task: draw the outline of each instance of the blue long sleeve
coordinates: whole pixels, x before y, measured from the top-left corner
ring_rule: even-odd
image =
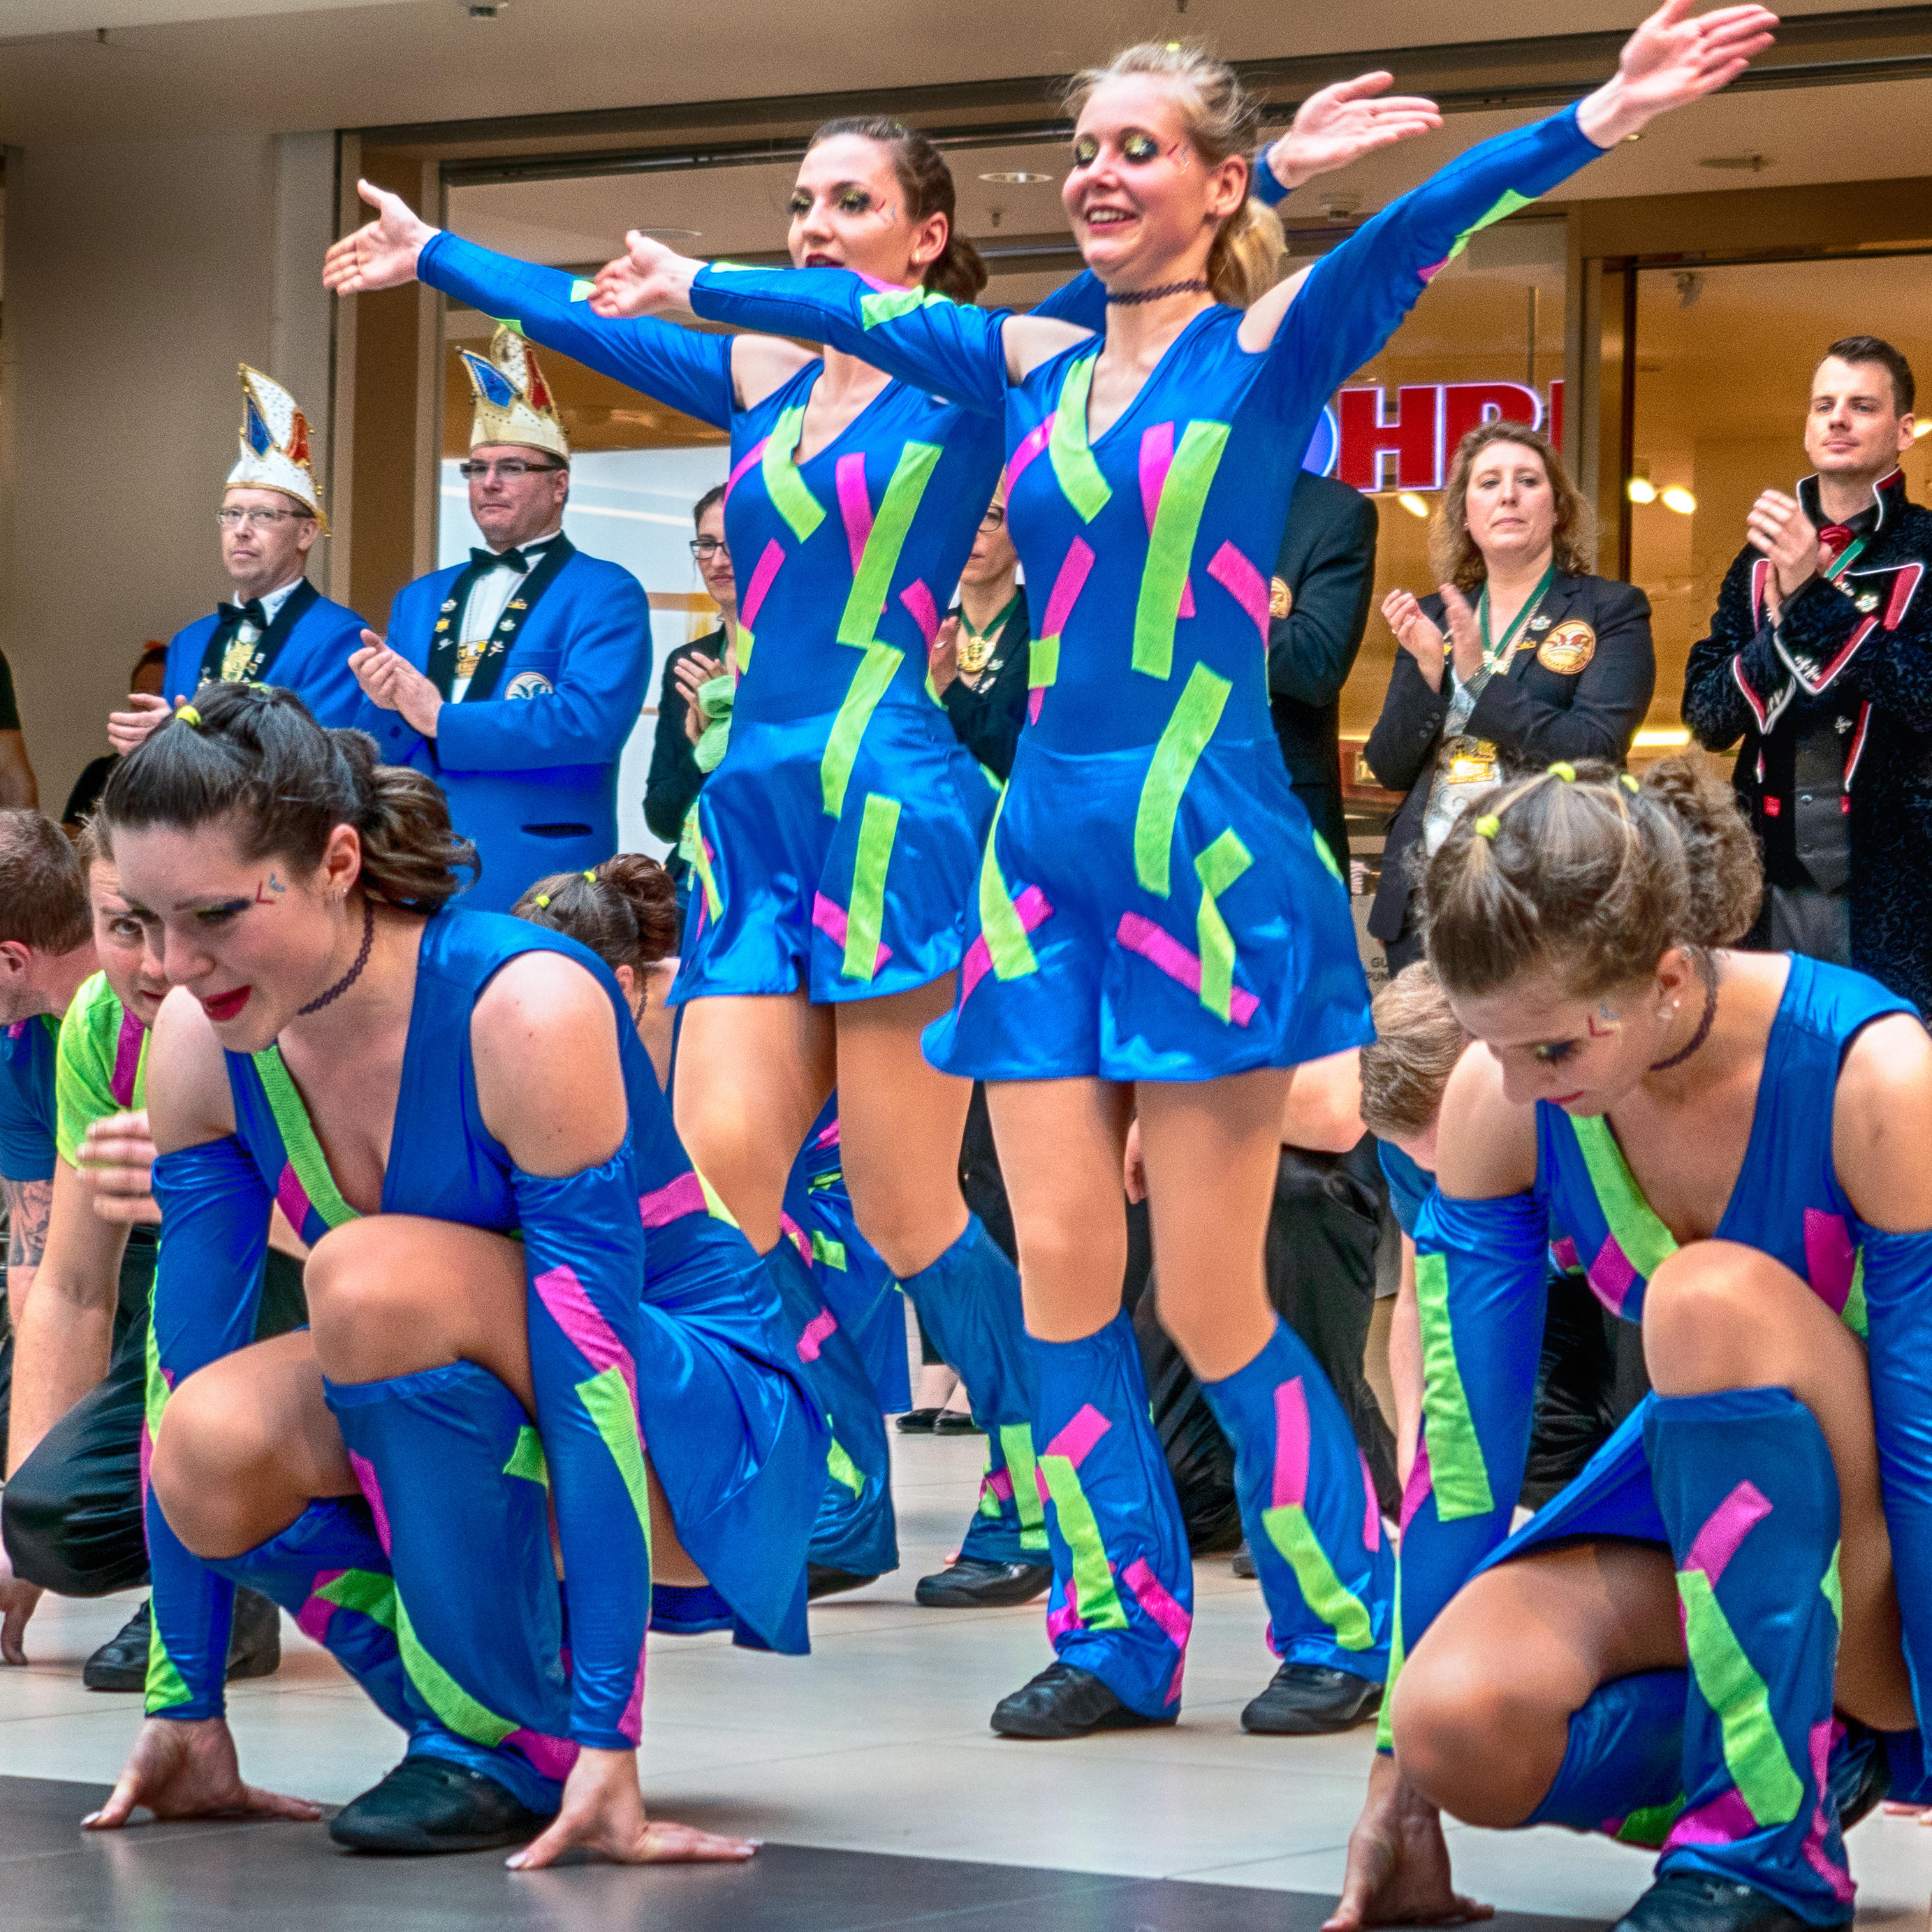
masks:
[[[170,1395],[184,1377],[252,1342],[258,1312],[272,1199],[254,1161],[236,1137],[161,1155],[153,1167],[153,1190],[165,1227],[153,1292],[142,1467],[154,1628],[146,1690],[148,1714],[191,1720],[221,1716],[234,1586],[205,1566],[173,1534],[146,1479],[151,1448]]]
[[[524,1242],[529,1282],[529,1334],[538,1431],[548,1464],[568,1599],[572,1654],[572,1738],[582,1747],[619,1750],[638,1744],[644,1664],[644,1646],[651,1599],[649,1496],[637,1388],[644,1239],[629,1136],[609,1162],[562,1180],[514,1171],[512,1183]]]
[[[729,429],[734,407],[730,341],[651,318],[612,321],[597,317],[587,305],[592,284],[564,272],[515,261],[442,230],[420,253],[417,272],[422,282],[509,322],[529,340],[568,356],[656,400],[716,427]]]

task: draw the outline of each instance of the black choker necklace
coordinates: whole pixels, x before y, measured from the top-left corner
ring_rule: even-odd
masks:
[[[1652,1072],[1672,1070],[1685,1062],[1705,1044],[1711,1032],[1717,1012],[1718,989],[1715,964],[1712,962],[1706,980],[1705,1005],[1698,1027],[1688,1044],[1679,1052],[1652,1065],[1648,1070]]]
[[[1141,305],[1181,294],[1208,292],[1210,284],[1204,278],[1193,278],[1162,284],[1139,290],[1118,292],[1109,292],[1106,298],[1108,305]]]
[[[344,976],[318,998],[298,1010],[298,1017],[309,1016],[330,1005],[354,984],[363,972],[370,956],[374,931],[374,902],[365,896],[363,935],[360,949],[353,963]]]

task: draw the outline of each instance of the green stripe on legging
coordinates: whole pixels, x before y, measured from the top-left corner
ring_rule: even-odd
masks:
[[[170,1392],[161,1372],[158,1359],[158,1342],[152,1319],[148,1322],[145,1349],[146,1372],[144,1392],[144,1416],[151,1447],[156,1438]]]
[[[504,1466],[502,1473],[548,1486],[549,1480],[547,1460],[538,1433],[528,1424],[521,1426],[511,1456]]]
[[[814,1230],[810,1236],[813,1262],[826,1265],[838,1271],[846,1271],[848,1268],[848,1256],[845,1245]]]
[[[1684,1800],[1682,1795],[1663,1804],[1642,1808],[1627,1815],[1614,1835],[1617,1841],[1648,1850],[1661,1850],[1671,1828],[1684,1808]]]
[[[1456,1355],[1455,1340],[1448,1306],[1449,1283],[1447,1258],[1440,1254],[1420,1254],[1417,1257],[1416,1275],[1424,1363],[1424,1424],[1431,1484],[1438,1519],[1445,1522],[1488,1513],[1496,1506],[1479,1438],[1472,1415]]]
[[[576,1391],[610,1453],[623,1481],[644,1537],[648,1562],[651,1544],[651,1516],[646,1466],[637,1414],[620,1368],[614,1365],[576,1386]]]
[[[846,942],[841,969],[844,976],[869,982],[875,976],[883,927],[886,878],[902,808],[899,800],[872,793],[865,799],[848,911]]]
[[[1023,1550],[1045,1552],[1049,1547],[1043,1508],[1040,1499],[1036,1476],[1036,1467],[1030,1426],[1022,1424],[998,1426],[998,1437],[1014,1492],[1015,1505],[1021,1527],[1020,1544]]]
[[[1633,1268],[1647,1280],[1660,1263],[1677,1251],[1677,1243],[1644,1198],[1604,1117],[1573,1118],[1569,1120],[1609,1228]],[[1586,1268],[1592,1257],[1582,1256]]]
[[[862,1496],[866,1480],[848,1453],[835,1438],[831,1441],[827,1458],[827,1467],[831,1477],[849,1489],[855,1498]]]
[[[1172,674],[1174,631],[1204,502],[1229,434],[1229,424],[1196,421],[1186,425],[1167,474],[1150,532],[1136,607],[1132,659],[1133,670],[1164,680]]]
[[[1071,1551],[1078,1617],[1089,1630],[1128,1628],[1128,1619],[1119,1599],[1100,1530],[1072,1461],[1066,1456],[1048,1454],[1039,1457],[1037,1467],[1054,1502],[1060,1533]]]
[[[1200,1002],[1225,1022],[1231,1022],[1232,996],[1236,950],[1232,934],[1216,901],[1252,864],[1251,855],[1232,828],[1225,830],[1194,861],[1202,894],[1197,913],[1196,928],[1201,964]]]
[[[313,1207],[332,1228],[359,1217],[338,1190],[305,1106],[275,1045],[272,1044],[251,1056],[287,1156]]]
[[[154,1715],[189,1701],[190,1694],[176,1664],[168,1654],[162,1640],[160,1618],[151,1616],[150,1640],[145,1683],[144,1710],[147,1715]]]
[[[1835,1544],[1828,1566],[1820,1584],[1820,1590],[1832,1609],[1835,1622],[1841,1630],[1844,1619],[1840,1566],[1841,1544]]]
[[[1376,1747],[1378,1752],[1393,1753],[1392,1710],[1395,1686],[1405,1662],[1401,1618],[1400,1556],[1398,1546],[1396,1569],[1396,1585],[1393,1600],[1390,1660],[1377,1721]]]
[[[1153,753],[1139,797],[1133,836],[1137,877],[1144,889],[1165,898],[1170,890],[1170,854],[1180,800],[1196,764],[1217,724],[1232,683],[1197,663]]]
[[[467,1693],[428,1652],[414,1630],[400,1596],[397,1597],[395,1634],[401,1658],[410,1680],[434,1713],[447,1727],[467,1739],[494,1749],[519,1726],[493,1712]]]
[[[314,1594],[325,1600],[357,1612],[393,1632],[398,1628],[398,1600],[392,1577],[362,1570],[349,1570],[340,1574]]]
[[[1720,1720],[1726,1764],[1738,1791],[1760,1827],[1788,1823],[1798,1815],[1804,1802],[1804,1784],[1790,1761],[1770,1712],[1768,1690],[1735,1635],[1704,1571],[1678,1571],[1676,1581],[1684,1611],[1686,1649],[1700,1692]]]
[[[1293,1504],[1271,1508],[1263,1511],[1263,1522],[1270,1540],[1293,1570],[1303,1596],[1310,1608],[1334,1631],[1337,1644],[1351,1651],[1366,1650],[1373,1645],[1372,1625],[1369,1614],[1360,1600],[1342,1584],[1321,1545],[1302,1505]]]
[[[872,644],[914,516],[942,451],[938,445],[910,441],[904,444],[863,548],[836,634],[838,643],[862,650]]]
[[[767,441],[760,458],[760,474],[770,499],[800,543],[808,538],[823,520],[826,512],[804,482],[792,457],[802,435],[805,410],[802,406],[784,410]]]
[[[904,656],[903,651],[875,640],[867,648],[835,719],[821,762],[822,795],[825,814],[836,818],[842,812],[847,790],[862,736],[871,716],[892,682]]]
[[[1112,491],[1091,453],[1086,427],[1088,399],[1098,351],[1076,362],[1065,375],[1047,447],[1049,460],[1062,491],[1084,521],[1090,523],[1111,499]]]
[[[1004,982],[1036,971],[1037,962],[1026,928],[1021,920],[1000,872],[996,854],[997,830],[1008,794],[1003,788],[986,836],[978,885],[978,904],[982,936],[986,940],[995,976]]]

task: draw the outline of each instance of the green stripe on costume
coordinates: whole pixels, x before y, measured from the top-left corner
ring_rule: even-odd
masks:
[[[1029,640],[1028,688],[1034,690],[1049,688],[1057,682],[1061,638],[1057,633],[1047,638]]]
[[[904,444],[863,548],[836,634],[838,643],[862,650],[872,644],[908,534],[926,488],[942,452],[940,446],[910,441]]]
[[[767,441],[760,458],[761,476],[771,500],[800,543],[809,538],[823,520],[826,512],[806,484],[793,458],[802,436],[805,410],[802,406],[784,410]],[[740,662],[742,672],[745,664],[741,649]]]
[[[827,1460],[828,1471],[832,1478],[848,1488],[856,1498],[862,1495],[866,1480],[845,1450],[834,1438],[830,1442]]]
[[[1003,981],[1022,976],[1037,970],[1037,962],[1027,930],[1021,920],[1000,873],[996,853],[997,831],[1008,794],[1003,789],[986,836],[978,885],[978,904],[982,937],[986,940],[995,976]]]
[[[884,325],[931,303],[948,302],[950,298],[938,291],[922,286],[869,292],[860,298],[861,326],[866,329]]]
[[[1342,1584],[1322,1546],[1302,1505],[1291,1504],[1268,1508],[1263,1512],[1263,1523],[1276,1549],[1292,1567],[1305,1601],[1335,1634],[1336,1641],[1342,1648],[1357,1652],[1373,1646],[1372,1619],[1360,1600]]]
[[[1318,830],[1312,830],[1311,835],[1316,850],[1323,865],[1334,878],[1346,887],[1348,882],[1328,842]]]
[[[1642,1808],[1626,1816],[1614,1835],[1617,1841],[1648,1850],[1661,1850],[1671,1828],[1684,1808],[1684,1800],[1682,1795],[1663,1804]]]
[[[447,1727],[472,1742],[494,1749],[519,1726],[494,1712],[469,1694],[429,1653],[415,1631],[399,1595],[397,1598],[395,1633],[401,1659],[409,1679],[433,1712]]]
[[[1660,1263],[1677,1251],[1677,1243],[1643,1196],[1604,1118],[1600,1117],[1572,1118],[1570,1121],[1610,1230],[1634,1268],[1647,1280]]]
[[[158,1340],[152,1319],[148,1322],[145,1352],[144,1416],[151,1446],[157,1437],[170,1392],[159,1364]]]
[[[1174,632],[1204,502],[1230,432],[1228,424],[1198,421],[1188,424],[1175,452],[1162,490],[1148,544],[1136,607],[1132,660],[1133,670],[1164,680],[1172,674]]]
[[[1181,797],[1199,758],[1216,728],[1232,683],[1197,663],[1154,749],[1138,800],[1134,834],[1136,874],[1143,888],[1164,898],[1170,891],[1170,853]]]
[[[357,1612],[393,1632],[398,1628],[398,1601],[392,1577],[362,1570],[350,1570],[341,1573],[314,1594],[325,1600]]]
[[[547,1460],[538,1432],[528,1424],[521,1426],[511,1455],[503,1466],[502,1474],[541,1484],[548,1488],[550,1481]]]
[[[306,1108],[275,1045],[272,1044],[251,1056],[289,1161],[314,1209],[332,1229],[361,1216],[344,1198],[336,1185]]]
[[[848,1256],[845,1245],[814,1229],[811,1237],[813,1262],[842,1272],[848,1270]]]
[[[190,1700],[190,1694],[176,1664],[166,1653],[162,1639],[159,1618],[151,1617],[150,1640],[145,1685],[144,1712],[153,1716]]]
[[[1250,866],[1252,857],[1232,828],[1225,830],[1194,861],[1202,890],[1196,924],[1201,964],[1200,1002],[1225,1022],[1232,1023],[1232,997],[1236,950],[1232,936],[1216,902]]]
[[[1398,1546],[1396,1586],[1393,1598],[1390,1660],[1376,1725],[1376,1750],[1381,1753],[1393,1753],[1392,1710],[1395,1685],[1406,1661],[1402,1632],[1400,1574],[1400,1556]]]
[[[716,880],[712,862],[702,835],[697,804],[694,800],[688,814],[687,825],[691,834],[688,859],[700,882],[704,891],[707,916],[715,922],[722,911],[722,897]]]
[[[647,1562],[651,1544],[651,1515],[644,1456],[631,1396],[620,1369],[614,1365],[576,1386],[576,1390],[622,1479],[644,1537]]]
[[[1856,1252],[1852,1283],[1840,1317],[1845,1325],[1862,1340],[1868,1340],[1868,1315],[1864,1283],[1864,1261],[1862,1246]]]
[[[1841,1544],[1835,1544],[1828,1564],[1820,1583],[1820,1590],[1832,1609],[1836,1624],[1842,1630],[1844,1618],[1840,1567]]]
[[[1066,373],[1054,415],[1047,452],[1061,490],[1084,521],[1090,523],[1111,499],[1112,491],[1090,450],[1086,426],[1088,399],[1098,350],[1075,363]]]
[[[1417,1257],[1416,1273],[1424,1364],[1424,1424],[1432,1489],[1439,1520],[1445,1522],[1489,1513],[1496,1506],[1481,1448],[1456,1360],[1454,1336],[1448,1304],[1449,1286],[1447,1258],[1440,1254],[1421,1254]]]
[[[845,795],[865,730],[872,713],[891,684],[905,653],[880,641],[868,645],[836,717],[821,762],[822,796],[825,814],[836,818],[842,813]]]
[[[1677,1584],[1684,1611],[1686,1649],[1700,1692],[1720,1720],[1726,1764],[1740,1796],[1760,1827],[1788,1823],[1798,1815],[1804,1802],[1804,1785],[1784,1750],[1770,1710],[1768,1690],[1735,1635],[1703,1570],[1679,1570]]]
[[[1457,236],[1444,261],[1453,260],[1463,251],[1473,235],[1521,208],[1532,205],[1538,197],[1524,195],[1510,189],[1480,218]]]
[[[848,916],[846,940],[842,966],[843,976],[870,982],[875,976],[883,928],[886,878],[902,807],[899,800],[872,793],[866,798],[858,840]]]
[[[1100,1530],[1072,1461],[1064,1455],[1046,1454],[1039,1457],[1037,1467],[1054,1502],[1060,1533],[1072,1552],[1073,1580],[1077,1593],[1077,1611],[1082,1623],[1089,1630],[1128,1628],[1128,1619],[1119,1599]]]
[[[1030,1426],[1025,1424],[999,1425],[998,1436],[1014,1492],[1015,1507],[1021,1526],[1021,1547],[1028,1551],[1045,1551],[1049,1547],[1043,1508],[1040,1499],[1036,1476],[1036,1466]]]

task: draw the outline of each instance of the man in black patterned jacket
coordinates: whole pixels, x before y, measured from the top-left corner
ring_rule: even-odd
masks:
[[[1726,574],[1710,634],[1690,652],[1682,716],[1702,746],[1717,752],[1742,741],[1733,782],[1760,841],[1766,867],[1766,904],[1748,944],[1802,952],[1862,969],[1932,1013],[1932,587],[1922,582],[1932,562],[1932,512],[1907,500],[1897,458],[1913,443],[1913,375],[1903,355],[1878,338],[1854,335],[1831,344],[1814,375],[1804,442],[1816,472],[1799,482],[1796,499],[1767,490],[1749,514],[1748,544]]]

